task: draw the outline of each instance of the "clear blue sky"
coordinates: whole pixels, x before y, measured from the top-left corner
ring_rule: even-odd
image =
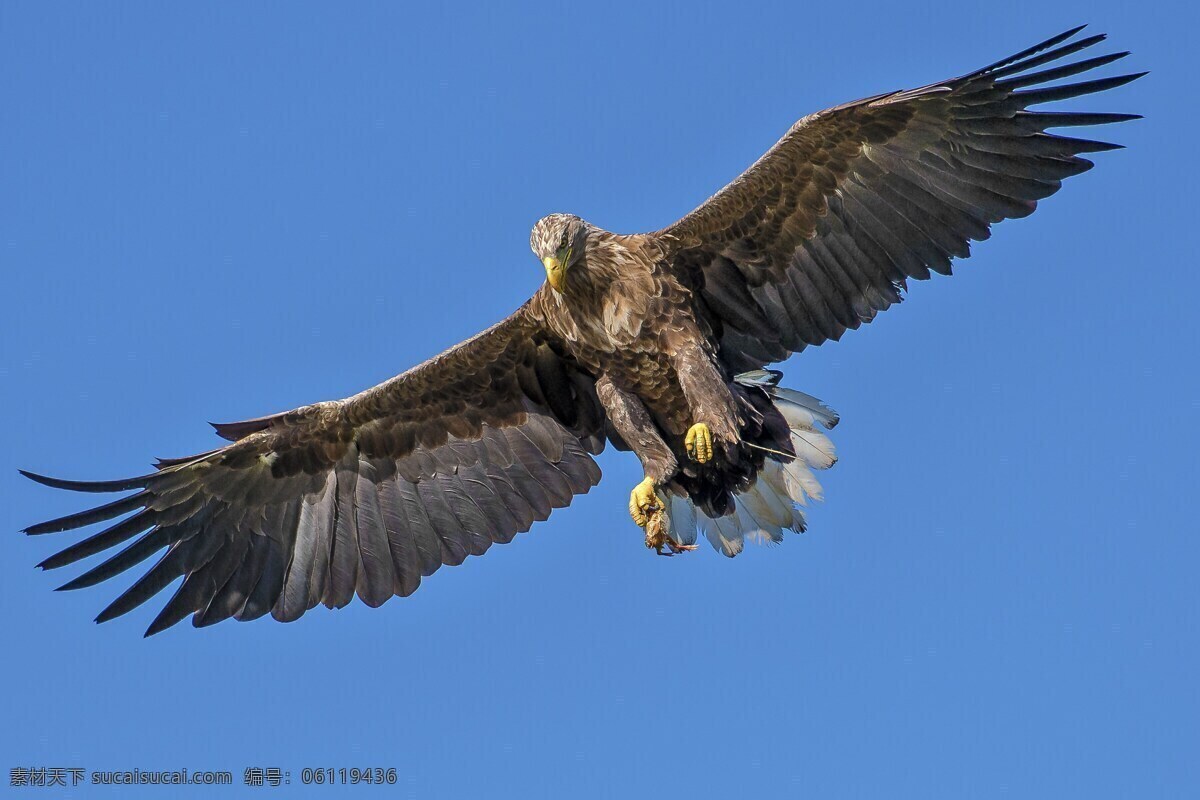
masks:
[[[1179,797],[1197,789],[1197,525],[1194,12],[1180,3],[402,6],[399,4],[6,3],[0,8],[0,401],[7,431],[0,456],[0,766],[229,769],[396,767],[401,797]],[[619,232],[670,223],[743,169],[795,119],[862,95],[938,80],[982,65],[1084,21],[1151,77],[1074,107],[1145,114],[1148,119],[1108,129],[1129,150],[1104,155],[1030,219],[1003,224],[954,277],[916,285],[908,302],[840,343],[801,354],[785,365],[787,383],[823,398],[843,414],[835,435],[842,461],[824,476],[828,501],[810,514],[811,532],[731,561],[707,550],[675,559],[653,558],[626,515],[628,489],[642,476],[633,456],[605,454],[605,482],[566,512],[459,568],[445,568],[409,599],[333,612],[318,609],[294,624],[182,625],[149,640],[140,638],[157,605],[97,627],[91,621],[120,585],[54,594],[68,574],[33,570],[64,538],[29,539],[16,532],[87,500],[23,482],[16,469],[101,479],[142,471],[152,457],[195,453],[216,443],[205,421],[242,418],[347,395],[402,370],[511,312],[544,278],[527,245],[529,227],[541,214],[567,210]],[[79,788],[75,797],[201,796],[152,788],[129,792]]]

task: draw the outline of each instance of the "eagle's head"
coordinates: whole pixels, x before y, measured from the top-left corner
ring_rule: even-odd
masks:
[[[555,291],[563,292],[568,270],[583,259],[589,225],[577,216],[562,213],[548,215],[537,222],[531,232],[530,246],[545,268],[548,282]]]

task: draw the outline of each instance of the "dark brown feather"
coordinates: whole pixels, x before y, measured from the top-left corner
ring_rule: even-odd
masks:
[[[874,96],[805,117],[747,171],[677,223],[655,234],[706,301],[700,311],[713,315],[711,326],[722,331],[722,358],[741,369],[763,365],[787,355],[774,349],[779,340],[756,329],[755,320],[765,317],[790,353],[831,338],[872,318],[899,298],[888,286],[903,286],[906,278],[926,279],[932,271],[949,274],[951,259],[969,256],[969,241],[987,238],[989,224],[1032,213],[1037,201],[1058,191],[1061,180],[1091,167],[1079,154],[1114,148],[1111,144],[1046,134],[1046,128],[1126,121],[1136,115],[1027,111],[1029,106],[1113,89],[1139,77],[1141,73],[1046,87],[1044,83],[1100,68],[1128,54],[1116,53],[1064,63],[1060,60],[1103,41],[1103,35],[1068,41],[1082,29],[1074,29],[968,75],[913,90]],[[779,287],[779,294],[763,290],[764,279]]]
[[[104,550],[150,529],[126,549],[62,587],[76,589],[113,577],[167,547],[167,555],[99,615],[102,622],[128,612],[183,575],[184,581],[148,630],[153,634],[191,615],[197,627],[235,616],[250,619],[272,610],[277,619],[294,620],[319,602],[337,608],[357,595],[372,607],[415,590],[422,576],[486,550],[493,541],[507,541],[600,480],[592,456],[603,444],[603,419],[592,380],[524,307],[502,323],[398,377],[354,397],[216,428],[234,443],[201,457],[161,461],[159,473],[134,479],[93,484],[30,476],[52,486],[86,491],[140,488],[141,492],[93,509],[30,527],[33,534],[80,527],[135,511],[139,513],[44,560],[43,568],[55,568]]]

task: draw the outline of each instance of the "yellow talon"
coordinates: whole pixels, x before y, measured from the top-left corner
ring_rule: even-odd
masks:
[[[697,423],[690,428],[685,437],[685,445],[688,455],[699,463],[704,464],[711,460],[713,455],[713,440],[708,426],[703,423]]]
[[[629,503],[629,512],[635,523],[640,527],[645,528],[655,516],[661,512],[664,506],[656,491],[656,486],[650,478],[646,478],[632,490]]]

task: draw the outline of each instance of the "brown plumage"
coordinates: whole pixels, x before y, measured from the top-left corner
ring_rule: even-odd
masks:
[[[596,484],[601,475],[593,459],[607,441],[638,454],[648,478],[631,497],[631,512],[656,550],[690,550],[699,528],[727,556],[739,552],[746,534],[774,539],[805,524],[795,504],[820,491],[810,472],[833,464],[832,446],[822,432],[838,419],[815,399],[777,387],[779,374],[762,368],[861,325],[900,299],[909,279],[944,273],[1000,220],[1027,215],[1065,179],[1093,166],[1079,155],[1115,145],[1046,133],[1047,129],[1124,121],[1132,115],[1028,111],[1030,106],[1118,87],[1137,74],[1049,87],[1043,84],[1108,64],[1125,53],[1063,63],[1061,59],[1101,41],[1101,35],[1071,41],[1078,28],[972,74],[917,89],[867,98],[804,118],[744,174],[676,224],[655,233],[617,236],[566,214],[543,218],[534,229],[530,245],[547,268],[547,284],[509,318],[410,371],[353,397],[215,428],[231,444],[200,456],[161,462],[152,474],[114,482],[72,482],[28,474],[49,486],[88,492],[135,491],[113,503],[28,528],[35,535],[126,517],[44,561],[43,568],[59,567],[134,541],[63,588],[80,588],[108,579],[165,550],[160,559],[97,618],[102,621],[130,611],[182,575],[185,580],[146,632],[155,633],[191,615],[196,626],[265,615],[292,621],[318,603],[340,608],[357,595],[372,606],[415,591],[422,577],[506,541]]]

